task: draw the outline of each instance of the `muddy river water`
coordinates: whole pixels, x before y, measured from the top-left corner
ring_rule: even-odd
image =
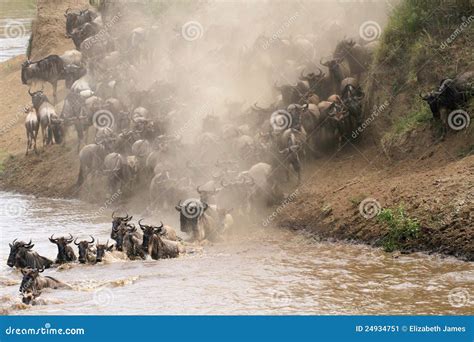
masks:
[[[253,227],[240,231],[228,241],[206,246],[188,246],[189,253],[176,259],[162,260],[126,261],[116,251],[101,265],[74,265],[46,270],[43,274],[52,276],[71,285],[72,290],[44,290],[37,305],[27,306],[20,303],[19,290],[20,272],[6,266],[9,250],[8,243],[17,238],[27,241],[31,238],[35,244],[34,250],[54,260],[58,248],[47,240],[51,234],[72,234],[86,239],[90,233],[104,243],[111,229],[109,209],[102,215],[96,206],[73,200],[45,199],[0,192],[0,271],[0,305],[4,314],[467,314],[473,311],[468,297],[474,280],[474,264],[435,255],[413,254],[396,257],[371,247],[339,243],[319,242],[295,232],[270,228]],[[176,227],[177,218],[164,221]]]

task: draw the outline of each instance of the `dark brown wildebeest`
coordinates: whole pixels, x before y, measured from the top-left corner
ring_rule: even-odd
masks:
[[[97,263],[102,262],[103,259],[105,255],[105,252],[109,252],[113,250],[114,246],[115,245],[108,245],[108,239],[107,242],[104,244],[99,244],[99,242],[97,242],[96,247],[96,253],[95,262]]]
[[[78,246],[78,250],[79,254],[78,261],[83,264],[86,263],[93,263],[96,261],[95,254],[91,247],[95,241],[95,240],[90,234],[91,240],[92,241],[83,240],[79,242],[77,242],[77,237],[74,241],[75,245]]]
[[[31,84],[31,82],[38,81],[47,82],[51,84],[53,88],[53,95],[55,105],[57,102],[57,98],[56,94],[57,90],[57,81],[65,79],[65,72],[64,63],[62,59],[57,55],[50,55],[40,60],[35,62],[29,60],[25,61],[22,65],[21,75],[21,79],[23,84]]]
[[[178,256],[183,250],[178,242],[169,240],[165,238],[167,231],[164,227],[163,223],[159,226],[154,226],[141,224],[142,219],[138,221],[139,225],[143,232],[143,237],[142,248],[144,252],[150,255],[152,259],[156,260],[166,258],[174,258]]]
[[[127,213],[126,216],[115,216],[113,211],[112,216],[112,226],[111,237],[116,243],[116,248],[119,252],[123,250],[123,233],[121,230],[132,220],[133,216],[129,216]]]
[[[21,270],[23,277],[19,290],[23,294],[22,301],[26,304],[30,304],[33,299],[40,295],[42,289],[47,288],[51,288],[55,289],[62,288],[70,288],[70,286],[52,277],[48,276],[42,276],[38,274],[43,272],[45,268],[23,268]]]
[[[88,9],[80,11],[79,13],[70,11],[70,7],[65,11],[64,15],[66,19],[66,37],[69,37],[73,31],[75,29],[80,27],[86,23],[90,23],[97,17],[97,13],[94,12]]]
[[[58,248],[58,252],[56,260],[56,263],[59,264],[76,261],[77,258],[71,246],[68,245],[75,239],[71,236],[71,233],[69,238],[62,237],[58,238],[54,238],[54,233],[49,239],[51,243],[52,243],[56,244]]]
[[[448,127],[461,129],[467,126],[469,120],[468,113],[464,111],[460,111],[452,116],[448,122],[449,116],[453,111],[460,108],[468,101],[470,97],[474,95],[474,72],[465,72],[452,79],[448,78],[441,81],[438,89],[427,94],[420,94],[421,98],[428,103],[434,118],[442,121],[442,132],[441,139],[444,139],[446,135]]]
[[[30,250],[35,246],[30,242],[26,243],[22,241],[18,241],[16,239],[11,243],[9,244],[10,248],[10,253],[6,264],[10,267],[24,268],[28,267],[35,268],[49,268],[54,262],[45,257],[41,256],[37,253]]]

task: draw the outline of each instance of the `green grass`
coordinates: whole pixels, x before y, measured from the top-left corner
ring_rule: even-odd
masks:
[[[390,252],[401,249],[404,243],[409,240],[418,238],[420,234],[420,225],[417,219],[410,218],[406,213],[403,207],[401,206],[395,209],[383,209],[377,217],[378,221],[385,224],[389,227],[389,231],[386,236],[382,240],[382,245],[385,251]]]

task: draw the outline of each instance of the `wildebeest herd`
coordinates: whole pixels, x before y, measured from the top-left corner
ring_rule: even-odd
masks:
[[[318,59],[322,69],[313,61],[297,67],[299,76],[295,84],[274,84],[275,101],[266,108],[254,104],[245,108],[240,103],[226,102],[227,114],[219,116],[209,113],[201,121],[201,131],[194,141],[184,143],[182,135],[170,129],[189,121],[178,86],[165,80],[155,81],[146,91],[136,87],[137,71],[151,65],[156,53],[152,40],[157,30],[157,26],[137,27],[124,33],[118,31],[121,13],[112,9],[104,9],[99,13],[89,9],[80,11],[66,10],[66,36],[72,39],[76,48],[61,55],[51,55],[36,62],[26,61],[22,66],[21,77],[22,83],[47,82],[53,86],[53,104],[42,90],[31,92],[32,106],[26,108],[27,155],[32,148],[37,154],[36,140],[40,127],[44,146],[55,143],[65,144],[67,127],[74,127],[78,137],[79,169],[76,185],[78,189],[90,186],[95,178],[106,179],[108,197],[119,191],[126,197],[139,193],[150,211],[175,209],[179,212],[180,230],[191,235],[194,241],[218,241],[234,222],[234,217],[244,220],[264,206],[279,203],[285,198],[283,184],[291,182],[293,177],[300,183],[304,162],[331,149],[342,149],[345,140],[364,120],[362,80],[372,60],[375,42],[368,44],[348,38],[341,39],[330,57]],[[114,249],[125,253],[129,259],[143,259],[149,256],[153,259],[174,258],[185,250],[172,227],[138,222],[141,232],[131,222],[132,216],[113,216],[111,237],[116,244],[100,244],[91,235],[90,240],[78,241],[73,236],[56,238],[52,235],[49,240],[58,246],[57,264],[69,262],[100,263],[106,253]],[[8,265],[22,268],[24,277],[20,290],[26,303],[38,296],[42,288],[64,286],[57,280],[39,275],[54,262],[32,251],[34,244],[15,240],[12,244]],[[452,109],[467,101],[465,78],[472,78],[472,73],[452,80],[444,80],[439,90],[422,97],[429,103],[435,117],[443,117],[445,109]],[[301,46],[307,45],[304,39],[286,40],[281,38],[269,47],[269,55],[276,58],[284,48],[288,59]],[[260,42],[266,38],[260,35],[253,47],[242,53],[242,61],[256,61],[261,49]],[[68,90],[60,114],[56,110],[56,86],[63,79]],[[94,143],[86,144],[91,133],[95,133]],[[72,241],[78,246],[78,258],[71,245]]]
[[[23,303],[29,304],[40,295],[42,289],[49,288],[70,287],[68,285],[48,276],[44,277],[39,274],[45,270],[55,265],[78,262],[82,264],[94,264],[101,263],[107,253],[113,250],[123,252],[126,257],[131,260],[144,259],[148,256],[155,260],[167,258],[174,258],[185,251],[184,245],[172,227],[163,224],[155,225],[142,223],[143,219],[139,220],[138,224],[142,232],[140,233],[131,221],[133,217],[128,215],[124,216],[117,216],[112,212],[112,224],[111,237],[116,243],[110,245],[108,240],[101,244],[91,234],[90,239],[79,241],[71,235],[64,237],[54,237],[54,233],[48,240],[57,246],[58,250],[55,262],[32,250],[34,246],[31,240],[27,243],[16,239],[10,244],[10,252],[7,262],[8,266],[21,269],[23,277],[20,287]],[[209,219],[204,208],[200,219],[188,223],[191,229],[198,225],[203,229],[208,228],[203,221]],[[77,248],[77,254],[71,245],[73,241]]]

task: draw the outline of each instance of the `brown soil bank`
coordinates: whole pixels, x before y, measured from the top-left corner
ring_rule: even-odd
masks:
[[[394,238],[398,248],[404,251],[422,251],[437,252],[474,261],[474,124],[459,133],[450,132],[445,142],[438,141],[437,128],[426,105],[418,100],[419,92],[436,86],[440,79],[473,68],[472,49],[473,25],[440,54],[426,47],[438,44],[451,34],[454,29],[442,30],[421,25],[416,31],[406,33],[407,40],[391,35],[381,37],[383,44],[365,85],[368,101],[367,118],[374,106],[379,106],[390,98],[390,106],[376,115],[362,134],[361,141],[347,141],[343,150],[306,165],[302,184],[287,201],[277,208],[271,219],[286,227],[307,230],[322,238],[346,240],[385,246],[390,237]],[[78,193],[74,187],[78,170],[75,135],[69,136],[66,146],[50,146],[38,155],[23,156],[26,142],[21,108],[30,102],[26,87],[20,83],[20,66],[25,57],[18,57],[2,64],[0,71],[0,87],[5,95],[0,98],[0,118],[3,123],[0,138],[0,182],[1,189],[51,197],[77,197],[100,202],[100,196]],[[72,43],[64,37],[64,8],[84,7],[84,1],[71,0],[67,1],[39,1],[38,20],[46,25],[34,24],[32,55],[35,59],[72,48]],[[404,215],[417,224],[417,234],[411,234],[403,224],[395,229],[379,217],[365,218],[359,210],[360,203],[369,198],[383,210],[396,214],[401,207]],[[404,27],[415,27],[404,23],[402,13],[396,13],[396,33],[403,35]],[[51,45],[42,45],[40,39],[47,39]],[[394,51],[395,57],[386,56],[387,51]],[[59,89],[59,98],[64,97],[64,89]],[[417,9],[408,8],[407,13],[413,13]],[[456,60],[456,65],[444,62]],[[46,92],[51,93],[50,87],[46,86]]]

